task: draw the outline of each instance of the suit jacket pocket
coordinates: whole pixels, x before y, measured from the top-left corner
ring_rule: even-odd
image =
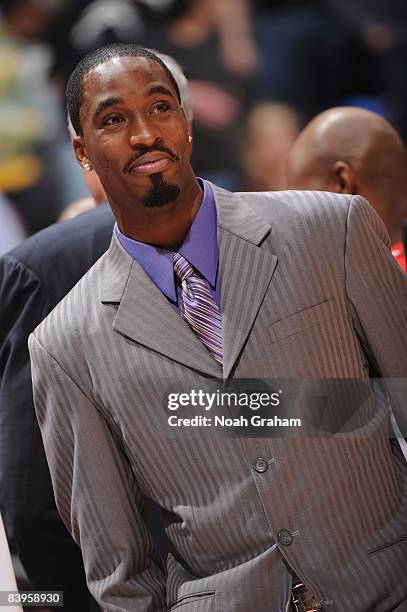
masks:
[[[392,539],[392,540],[386,542],[375,546],[375,547],[369,549],[369,553],[377,553],[383,550],[385,550],[399,543],[407,541],[407,533],[405,533],[401,535]]]
[[[272,342],[277,342],[283,339],[297,334],[331,319],[337,317],[336,303],[334,298],[331,298],[300,311],[288,317],[275,322],[268,326],[268,330]]]
[[[169,604],[169,612],[216,612],[215,601],[215,591],[211,590],[212,591],[204,591],[188,594],[180,597],[176,600]]]

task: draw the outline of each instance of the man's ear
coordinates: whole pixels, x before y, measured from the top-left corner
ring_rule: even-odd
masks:
[[[93,170],[93,166],[88,158],[85,146],[84,148],[83,140],[81,136],[75,136],[72,141],[74,152],[78,162],[83,169],[87,171]]]
[[[193,139],[192,132],[192,125],[190,117],[189,119],[188,117],[185,109],[183,105],[180,105],[181,110],[184,116],[186,122],[188,126],[188,130],[189,142],[191,143]]]
[[[346,194],[353,194],[357,193],[356,188],[356,178],[354,173],[352,169],[348,163],[344,161],[338,161],[333,164],[331,171],[331,179],[333,186],[333,191],[337,193]]]

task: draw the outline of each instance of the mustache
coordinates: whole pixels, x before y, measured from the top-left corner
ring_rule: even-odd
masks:
[[[178,162],[180,158],[172,151],[164,145],[158,143],[151,147],[144,147],[139,149],[137,153],[136,153],[128,160],[123,169],[124,173],[128,173],[133,163],[145,154],[150,153],[157,151],[166,153],[171,160]]]

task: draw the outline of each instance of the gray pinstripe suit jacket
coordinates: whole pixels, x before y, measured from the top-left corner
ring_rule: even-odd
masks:
[[[289,439],[203,435],[196,431],[184,436],[163,425],[168,414],[163,399],[170,385],[198,388],[223,372],[150,279],[113,238],[110,248],[30,337],[35,401],[59,510],[83,553],[89,587],[104,610],[148,612],[278,612],[286,610],[292,581],[289,565],[330,611],[341,612],[381,612],[407,609],[407,468],[395,446],[385,438]],[[272,194],[232,194],[214,187],[217,210],[224,333],[224,378],[367,378],[371,372],[384,377],[407,377],[407,311],[406,278],[390,254],[388,240],[383,224],[363,198],[312,192],[284,192]],[[141,492],[161,505],[172,549],[165,573],[160,566],[145,524]],[[269,461],[270,469],[260,474],[253,468],[259,455]],[[394,408],[403,416],[402,397],[393,393]],[[287,530],[289,538],[278,538],[281,529]]]

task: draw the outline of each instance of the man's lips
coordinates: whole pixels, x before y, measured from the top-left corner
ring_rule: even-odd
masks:
[[[158,152],[144,154],[138,158],[129,166],[128,173],[133,174],[151,174],[164,171],[166,169],[174,162],[166,153],[156,151]]]

